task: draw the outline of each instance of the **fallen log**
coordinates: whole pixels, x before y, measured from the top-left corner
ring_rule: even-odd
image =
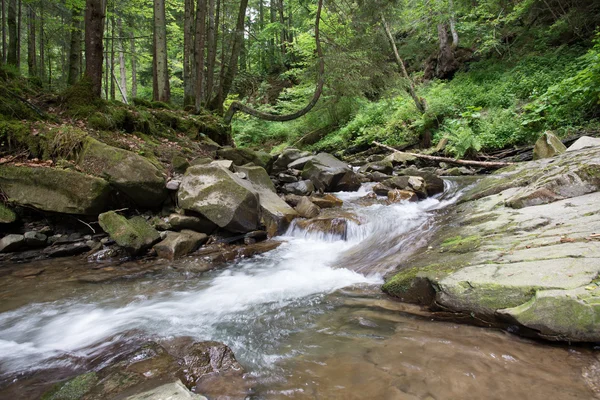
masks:
[[[463,160],[443,157],[433,156],[415,153],[403,152],[395,149],[389,146],[382,144],[378,142],[374,141],[373,144],[391,151],[393,152],[405,154],[419,158],[432,161],[441,162],[452,164],[482,168],[489,169],[496,169],[514,165],[515,163],[508,162],[490,161],[479,161]]]

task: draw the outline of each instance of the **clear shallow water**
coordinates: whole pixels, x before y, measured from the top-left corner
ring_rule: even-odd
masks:
[[[278,398],[350,398],[360,392],[363,398],[392,398],[439,399],[470,398],[464,388],[472,387],[473,393],[487,393],[486,398],[504,398],[490,393],[491,380],[515,379],[513,370],[536,371],[548,382],[547,360],[567,366],[570,381],[568,398],[589,398],[591,393],[581,375],[593,359],[589,351],[550,347],[525,342],[495,331],[430,321],[405,312],[407,307],[386,299],[379,291],[383,274],[397,265],[399,259],[423,243],[435,228],[434,212],[453,203],[460,192],[458,185],[449,182],[446,197],[389,206],[358,206],[355,202],[367,193],[369,186],[358,193],[340,193],[347,211],[356,214],[361,224],[349,223],[347,242],[330,235],[307,233],[292,227],[283,239],[285,243],[275,251],[199,277],[176,274],[138,280],[67,288],[53,301],[38,302],[42,293],[29,293],[30,304],[0,314],[0,373],[9,374],[18,371],[60,365],[101,350],[108,338],[132,330],[159,337],[191,336],[197,339],[222,341],[232,347],[238,358],[257,380],[259,397]],[[534,379],[528,371],[519,382],[526,394],[528,379]],[[552,393],[552,385],[545,383],[539,393]],[[453,364],[461,365],[464,375],[457,374]],[[460,381],[460,388],[452,389]]]

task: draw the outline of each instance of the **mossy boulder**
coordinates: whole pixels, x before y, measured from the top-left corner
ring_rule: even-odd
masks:
[[[160,240],[160,234],[142,217],[134,217],[129,220],[113,211],[99,215],[99,221],[100,225],[105,232],[120,246],[124,248],[127,252],[133,255],[137,255],[148,249]]]
[[[43,211],[81,215],[97,215],[107,208],[111,191],[110,185],[103,179],[83,174],[78,172],[51,168],[36,168],[21,166],[5,166],[0,166],[0,189],[6,195],[9,202],[20,206],[32,207]]]
[[[346,164],[328,153],[321,153],[313,157],[304,165],[302,176],[305,179],[311,180],[314,185],[319,191],[326,192],[349,191],[355,191],[359,189],[361,184],[357,174]]]
[[[229,170],[216,164],[209,164],[190,167],[184,176],[178,194],[179,205],[182,209],[200,214],[220,227],[233,232],[248,232],[258,229],[260,209],[258,196],[249,181],[242,179]]]
[[[268,171],[272,169],[274,158],[269,154],[265,152],[252,150],[243,148],[224,148],[217,151],[217,156],[223,159],[230,160],[237,166],[242,166],[246,164],[252,163],[263,168]]]
[[[78,165],[87,173],[105,178],[113,187],[127,196],[137,205],[144,208],[157,208],[163,203],[167,196],[166,184],[163,172],[147,159],[135,153],[107,145],[92,138],[87,138],[85,144],[78,161]]]

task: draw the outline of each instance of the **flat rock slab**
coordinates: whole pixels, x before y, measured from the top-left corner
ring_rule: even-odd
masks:
[[[125,400],[207,400],[206,397],[190,392],[180,381],[175,382],[163,385],[154,389],[125,398]]]

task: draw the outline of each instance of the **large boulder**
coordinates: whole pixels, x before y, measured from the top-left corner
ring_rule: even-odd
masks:
[[[303,152],[297,149],[292,148],[288,148],[281,153],[274,162],[273,169],[274,172],[281,172],[286,170],[291,163],[301,158],[311,155],[307,152]]]
[[[0,166],[0,189],[11,203],[22,206],[31,207],[44,211],[80,215],[97,215],[106,209],[111,191],[110,186],[105,180],[77,172],[53,168],[39,168],[8,166]]]
[[[113,211],[99,215],[99,223],[102,228],[119,246],[123,247],[126,251],[132,255],[137,255],[148,249],[160,240],[160,234],[142,217],[134,217],[129,220]]]
[[[215,164],[191,166],[184,176],[178,194],[179,205],[182,209],[200,214],[218,226],[233,232],[239,232],[243,233],[256,230],[259,225],[259,198],[249,181],[243,179],[227,169]]]
[[[107,145],[92,138],[87,138],[83,149],[78,160],[79,167],[87,173],[105,178],[113,187],[127,196],[138,206],[146,208],[157,208],[163,203],[167,196],[166,183],[163,172],[147,159],[135,153]]]
[[[237,167],[236,170],[240,173],[244,174],[258,196],[260,208],[260,216],[261,222],[265,225],[268,235],[272,237],[285,232],[292,220],[298,217],[298,213],[276,194],[275,188],[265,169],[258,167]]]
[[[302,197],[298,204],[295,208],[298,213],[304,218],[316,218],[320,213],[320,208],[312,202],[310,201],[308,197]]]
[[[253,163],[254,165],[262,167],[267,170],[270,171],[273,165],[274,157],[267,153],[262,151],[255,151],[243,148],[224,148],[217,151],[217,156],[223,159],[230,160],[237,166],[242,166],[249,163]]]
[[[318,190],[324,192],[351,191],[355,191],[360,188],[361,183],[357,175],[348,165],[329,154],[325,153],[320,153],[307,162],[304,167],[302,175],[304,179],[310,179]]]
[[[409,168],[400,172],[404,176],[410,176],[421,177],[425,182],[425,190],[428,196],[433,196],[444,192],[445,188],[445,184],[443,179],[431,172],[421,170],[414,168]],[[403,188],[397,187],[398,190]]]
[[[559,154],[566,152],[567,148],[556,135],[550,132],[545,132],[536,143],[534,147],[533,154],[533,159],[536,160],[553,157]]]
[[[369,163],[362,166],[358,171],[362,173],[376,172],[381,173],[387,175],[391,175],[393,172],[393,166],[391,161],[384,160],[386,161],[378,161]]]

